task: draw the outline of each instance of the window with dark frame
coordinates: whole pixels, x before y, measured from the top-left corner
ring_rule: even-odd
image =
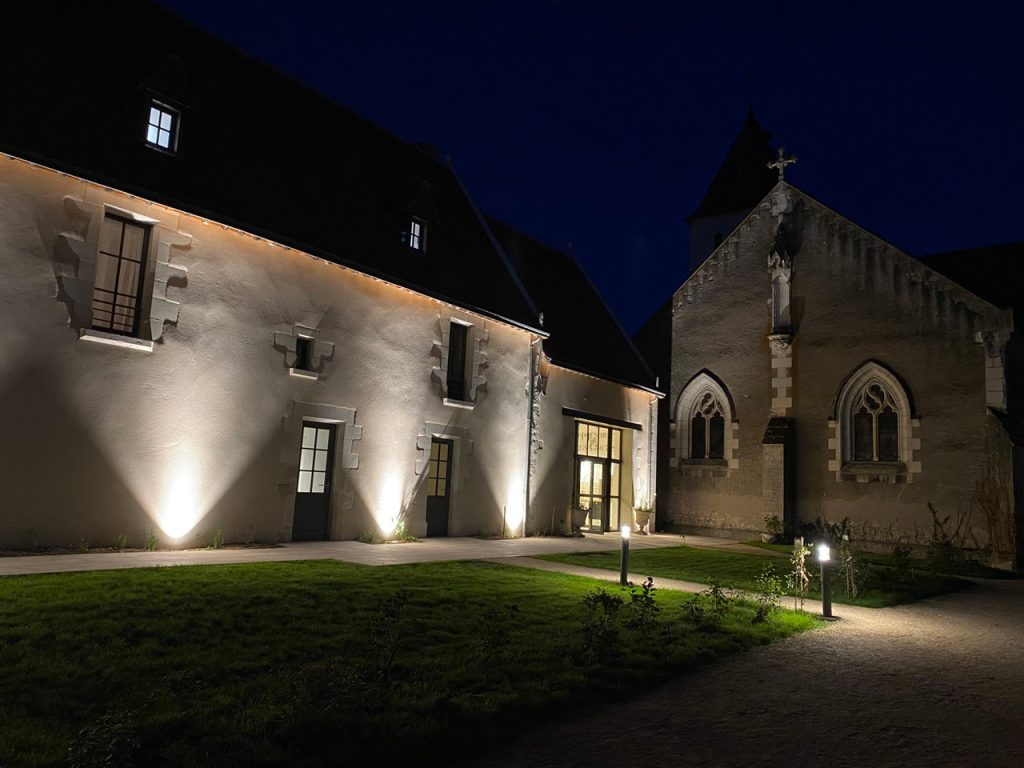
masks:
[[[304,424],[303,427],[297,488],[297,493],[324,493],[328,485],[329,457],[330,448],[331,428],[327,425],[320,426]]]
[[[704,392],[694,409],[690,424],[690,459],[724,459],[724,432],[725,423],[722,405],[711,392]]]
[[[858,397],[854,400],[852,417],[853,435],[853,460],[867,462],[899,462],[899,416],[894,399],[886,389],[876,380],[867,385]]]
[[[312,338],[301,336],[296,336],[296,358],[294,366],[295,370],[312,371],[311,360]]]
[[[97,256],[92,304],[93,328],[99,330],[127,336],[138,336],[142,296],[149,239],[149,228],[128,219],[108,213],[103,220]]]
[[[425,252],[426,234],[426,224],[421,220],[414,217],[410,221],[409,242],[409,246],[415,250]]]
[[[146,132],[146,143],[150,146],[172,153],[176,152],[180,118],[180,112],[160,102],[153,100],[149,107],[148,122]]]
[[[447,378],[447,395],[450,400],[466,401],[466,359],[468,326],[451,320],[449,331]]]

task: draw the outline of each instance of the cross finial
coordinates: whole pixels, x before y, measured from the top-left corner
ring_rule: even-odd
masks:
[[[778,155],[777,159],[769,162],[768,165],[769,168],[774,168],[778,170],[778,177],[780,181],[784,179],[784,171],[786,166],[797,162],[797,156],[785,157],[785,148],[781,146],[778,149]]]

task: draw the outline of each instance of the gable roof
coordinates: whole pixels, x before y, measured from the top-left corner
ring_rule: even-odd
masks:
[[[705,280],[708,270],[714,269],[720,258],[732,248],[738,232],[763,216],[770,216],[771,200],[777,194],[795,194],[812,206],[824,212],[831,220],[830,226],[858,231],[871,239],[882,249],[882,253],[895,261],[910,283],[923,285],[927,288],[948,291],[952,299],[994,327],[1004,325],[1010,314],[1004,310],[1001,305],[980,295],[917,258],[905,252],[784,180],[779,180],[769,192],[753,208],[725,239],[683,282],[673,295],[674,304],[680,293],[688,294],[714,282]]]
[[[544,329],[552,335],[544,341],[544,352],[556,365],[607,380],[640,388],[659,394],[653,374],[571,254],[556,250],[494,218],[488,217],[488,222],[544,318]]]
[[[6,105],[0,128],[0,151],[246,231],[459,306],[538,331],[536,311],[452,169],[429,154],[401,140],[283,74],[220,41],[156,5],[138,0],[107,0],[100,14],[91,4],[42,1],[5,8],[5,25],[15,31],[0,48],[0,101]],[[155,98],[181,111],[179,152],[174,156],[143,145],[148,105]],[[413,210],[430,212],[427,253],[415,252],[403,242]]]
[[[752,109],[750,109],[741,128],[700,203],[687,219],[689,224],[698,219],[728,213],[750,211],[773,188],[778,179],[778,174],[767,166],[774,158],[770,143],[770,133],[760,126]]]
[[[1021,308],[1024,300],[1024,241],[991,246],[971,248],[933,254],[921,257],[923,263],[996,306],[1007,308]]]

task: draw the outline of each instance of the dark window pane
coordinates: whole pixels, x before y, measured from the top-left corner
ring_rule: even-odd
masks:
[[[696,414],[691,421],[691,458],[700,459],[706,457],[705,451],[706,433],[706,423],[705,419],[702,415]]]
[[[858,461],[873,461],[873,420],[871,414],[864,409],[854,415],[853,423],[854,437],[854,459]]]
[[[311,370],[311,340],[303,337],[296,337],[296,359],[294,367],[298,370]]]
[[[465,400],[465,380],[467,327],[459,323],[450,322],[447,380],[448,397],[454,400]]]
[[[709,458],[714,459],[720,459],[724,458],[724,418],[720,415],[715,415],[710,420],[709,453]]]
[[[878,416],[878,452],[880,461],[899,461],[898,432],[898,414],[888,407]]]

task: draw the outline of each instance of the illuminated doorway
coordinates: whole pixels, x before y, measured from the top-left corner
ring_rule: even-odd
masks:
[[[620,517],[622,431],[616,428],[585,422],[577,422],[574,461],[575,506],[588,512],[582,528],[595,533],[618,529]]]

